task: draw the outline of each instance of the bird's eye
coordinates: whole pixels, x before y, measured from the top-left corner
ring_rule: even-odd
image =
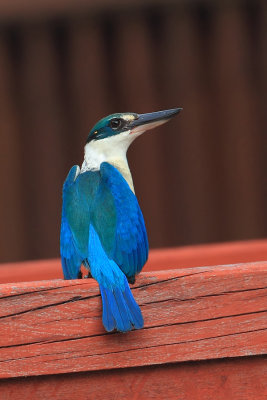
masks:
[[[115,118],[110,121],[110,126],[113,130],[117,130],[121,128],[123,124],[123,121],[122,120],[118,118]]]

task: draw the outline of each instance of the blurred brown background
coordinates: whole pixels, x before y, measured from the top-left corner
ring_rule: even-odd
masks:
[[[98,119],[110,113],[121,111],[148,112],[180,106],[185,110],[170,123],[147,133],[136,141],[129,151],[129,161],[134,180],[136,192],[146,220],[151,247],[169,246],[265,237],[267,233],[266,178],[267,159],[266,154],[267,46],[267,4],[265,0],[237,1],[195,1],[81,0],[0,1],[0,146],[1,150],[0,171],[1,190],[0,207],[0,262],[58,256],[61,204],[61,187],[69,168],[83,159],[83,148],[88,132]]]

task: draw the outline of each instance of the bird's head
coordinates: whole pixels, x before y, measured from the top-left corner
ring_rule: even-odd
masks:
[[[173,109],[149,113],[144,114],[130,113],[118,113],[110,115],[100,120],[93,128],[90,132],[87,139],[85,149],[85,158],[86,168],[91,169],[99,169],[101,162],[107,161],[112,163],[113,160],[125,160],[127,149],[134,139],[147,130],[154,128],[166,122],[181,111],[181,107]]]
[[[181,108],[174,109],[149,113],[144,114],[130,113],[118,113],[110,115],[98,121],[89,134],[86,143],[93,141],[108,140],[112,146],[114,136],[117,136],[116,141],[125,140],[131,143],[134,138],[145,131],[158,126],[168,121],[172,117],[181,111]]]

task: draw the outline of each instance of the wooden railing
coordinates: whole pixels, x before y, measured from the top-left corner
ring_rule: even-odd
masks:
[[[0,285],[0,400],[28,398],[57,399],[151,399],[208,399],[212,396],[217,399],[264,399],[266,394],[265,378],[267,370],[266,359],[261,357],[267,353],[267,261],[255,261],[240,264],[192,267],[140,273],[132,290],[144,316],[145,324],[143,329],[125,334],[105,332],[101,320],[101,301],[97,283],[93,280],[64,281],[60,279],[47,281],[8,283]],[[218,245],[216,252],[214,246],[205,248],[206,260],[224,255],[232,253],[233,257],[256,257],[267,258],[267,243],[261,242]],[[174,259],[175,251],[178,265],[180,261],[179,254],[185,253],[185,249],[172,251],[158,250],[153,254],[156,268],[160,259]],[[191,263],[196,262],[203,249],[190,248]],[[29,271],[34,266],[45,271],[46,261],[30,263]],[[9,270],[13,273],[11,264]],[[168,269],[168,260],[165,265]]]

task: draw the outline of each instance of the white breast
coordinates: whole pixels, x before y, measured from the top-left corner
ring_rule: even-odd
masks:
[[[84,157],[84,161],[81,168],[81,173],[91,170],[94,171],[99,170],[102,162],[107,162],[109,163],[119,170],[122,175],[129,185],[132,191],[134,192],[133,182],[128,163],[126,156],[127,151],[129,146],[136,136],[135,135],[131,135],[129,131],[120,134],[109,137],[104,139],[98,140],[93,140],[86,144],[85,148]]]

